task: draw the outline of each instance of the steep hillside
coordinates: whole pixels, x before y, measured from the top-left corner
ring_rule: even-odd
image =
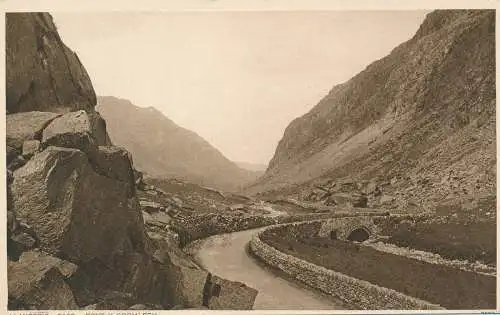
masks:
[[[345,83],[335,86],[310,112],[296,119],[287,127],[265,174],[257,183],[247,188],[248,193],[298,195],[305,199],[325,199],[311,196],[311,186],[319,186],[325,193],[338,182],[352,184],[354,190],[368,194],[368,206],[386,204],[419,211],[430,208],[449,200],[469,199],[495,195],[496,156],[495,139],[495,12],[491,10],[438,10],[429,14],[412,39],[396,47],[387,57],[376,61]]]
[[[112,97],[98,97],[98,104],[97,109],[107,121],[107,127],[111,138],[114,143],[129,150],[134,155],[134,164],[139,170],[147,172],[152,176],[163,177],[175,177],[187,180],[199,184],[227,190],[236,190],[241,186],[257,178],[259,174],[251,171],[243,170],[223,156],[223,154],[194,132],[180,127],[157,110],[151,107],[147,108],[141,108],[134,105],[129,101]]]

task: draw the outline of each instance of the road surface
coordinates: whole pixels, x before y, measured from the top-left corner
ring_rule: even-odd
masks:
[[[259,291],[254,305],[254,309],[266,310],[277,309],[285,310],[294,309],[319,310],[346,309],[345,305],[340,301],[311,289],[304,285],[280,277],[277,273],[250,256],[246,249],[249,241],[260,229],[254,229],[233,233],[213,236],[200,241],[192,251],[197,262],[212,273],[229,280],[242,282]]]

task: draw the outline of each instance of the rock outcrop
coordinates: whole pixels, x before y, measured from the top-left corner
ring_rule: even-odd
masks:
[[[266,173],[255,185],[248,187],[247,192],[273,195],[293,195],[315,187],[316,182],[348,178],[364,189],[370,183],[380,191],[369,198],[369,204],[376,206],[388,205],[413,211],[432,209],[444,199],[457,199],[479,196],[495,195],[496,168],[495,113],[495,12],[491,10],[438,10],[429,14],[413,38],[395,48],[388,56],[374,62],[347,82],[335,86],[310,112],[296,119],[287,127]]]
[[[69,49],[62,41],[58,33],[51,16],[46,13],[6,13],[6,110],[8,114],[20,112],[36,111],[53,112],[66,112],[82,109],[92,112],[96,102],[96,97],[89,76],[76,54]]]

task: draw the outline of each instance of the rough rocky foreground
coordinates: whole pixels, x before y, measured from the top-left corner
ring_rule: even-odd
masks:
[[[7,42],[7,114],[6,120],[8,204],[8,309],[163,309],[178,308],[251,309],[257,292],[247,286],[216,277],[199,267],[178,248],[178,237],[174,232],[160,228],[145,227],[142,209],[147,209],[146,205],[141,205],[137,196],[137,186],[142,187],[141,175],[134,168],[131,155],[123,148],[113,146],[108,135],[105,122],[95,110],[96,100],[90,79],[75,54],[63,44],[50,15],[46,13],[7,13],[6,18]]]

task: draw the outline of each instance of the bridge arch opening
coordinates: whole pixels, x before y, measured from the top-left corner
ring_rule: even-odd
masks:
[[[367,240],[370,236],[369,232],[364,228],[361,227],[361,228],[354,229],[354,230],[350,232],[347,238],[348,241],[353,241],[362,242]]]
[[[338,238],[337,232],[336,230],[332,230],[330,233],[330,239],[333,240],[337,240]]]

